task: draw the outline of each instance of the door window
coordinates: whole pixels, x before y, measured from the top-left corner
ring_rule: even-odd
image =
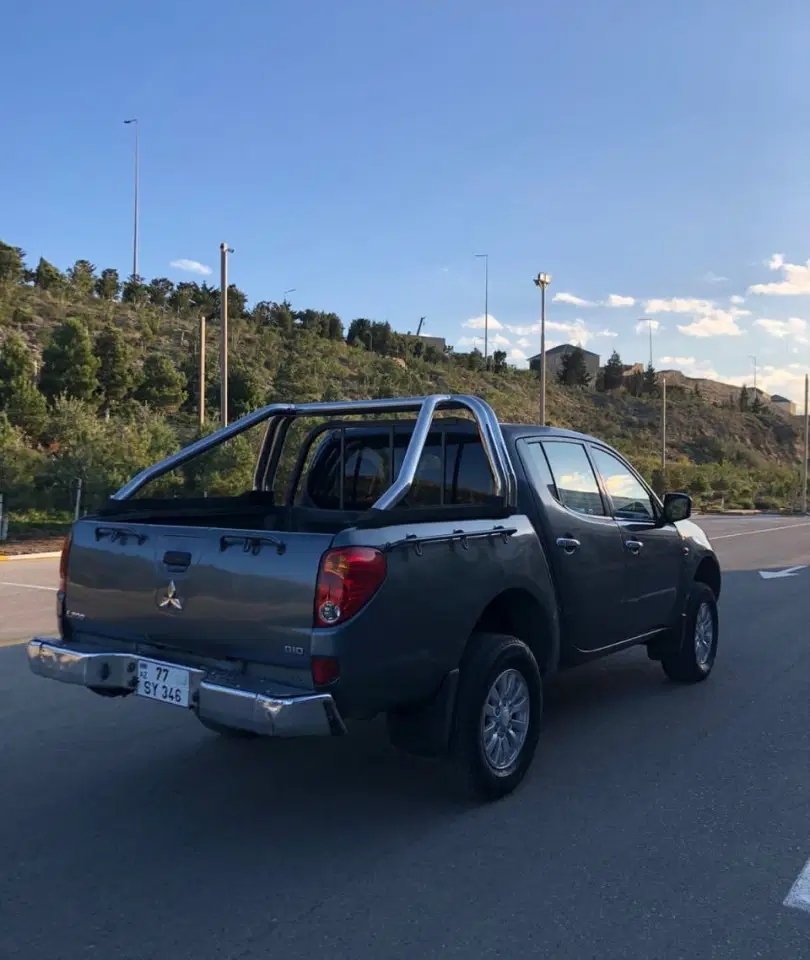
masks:
[[[618,519],[637,521],[654,521],[656,516],[652,500],[646,489],[636,476],[617,458],[606,451],[592,447],[593,458],[614,507],[614,516]]]
[[[557,493],[557,497],[567,508],[582,514],[592,516],[604,516],[606,513],[595,475],[583,444],[559,441],[545,441],[542,445],[552,474]]]

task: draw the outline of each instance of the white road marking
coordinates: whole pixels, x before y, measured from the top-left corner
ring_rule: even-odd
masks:
[[[0,581],[0,586],[6,586],[39,590],[57,592],[58,588],[49,586],[37,585],[6,581]]]
[[[808,860],[803,869],[795,881],[783,903],[784,906],[791,907],[805,911],[810,913],[810,860]]]
[[[733,538],[752,535],[757,535],[771,532],[780,531],[810,526],[810,521],[794,524],[789,524],[755,530],[744,531],[730,534],[718,535],[709,536],[711,541]]]
[[[807,565],[800,565],[776,571],[759,571],[759,575],[764,579],[768,580],[771,579],[792,577],[798,572],[804,569],[806,569]]]

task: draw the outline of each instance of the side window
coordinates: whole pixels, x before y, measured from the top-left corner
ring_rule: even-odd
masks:
[[[613,504],[615,518],[640,521],[654,520],[656,515],[652,501],[646,489],[621,461],[606,451],[596,448],[591,448],[594,461]]]
[[[542,446],[539,441],[520,444],[521,449],[526,451],[525,464],[534,485],[538,490],[545,487],[552,496],[559,501],[560,497]]]
[[[452,442],[448,437],[446,456],[447,460],[445,474],[445,502],[455,504],[472,504],[485,502],[494,495],[494,480],[487,456],[477,436],[469,441]]]
[[[542,443],[557,490],[557,499],[570,509],[579,513],[591,516],[605,516],[605,511],[597,481],[584,447],[580,443],[557,441],[547,441]]]

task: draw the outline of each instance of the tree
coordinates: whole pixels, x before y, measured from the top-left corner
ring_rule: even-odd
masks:
[[[182,372],[175,367],[166,355],[152,352],[144,360],[141,383],[135,392],[135,398],[155,410],[165,413],[177,411],[186,399],[186,380]]]
[[[136,387],[137,377],[132,352],[120,332],[112,327],[107,327],[98,334],[95,341],[95,354],[99,361],[98,380],[104,409],[108,409],[113,405],[121,402]]]
[[[95,274],[95,266],[87,260],[78,260],[67,271],[68,280],[73,293],[80,298],[89,298],[93,293],[95,289],[97,281]]]
[[[507,355],[506,351],[500,350],[496,350],[493,354],[493,371],[498,372],[504,372],[507,368]]]
[[[604,386],[605,390],[612,390],[622,386],[624,378],[624,370],[620,355],[614,349],[604,368]]]
[[[237,362],[229,371],[228,380],[228,395],[229,419],[237,419],[245,414],[257,409],[263,405],[264,393],[258,372],[253,368],[241,362]]]
[[[745,384],[741,388],[738,401],[739,410],[742,412],[746,412],[749,410],[750,404],[749,392]]]
[[[147,290],[147,296],[150,303],[155,306],[165,309],[168,300],[174,290],[174,283],[167,278],[154,278],[149,284]]]
[[[45,433],[48,421],[48,413],[45,399],[34,383],[29,378],[20,378],[11,382],[4,398],[4,412],[11,424],[19,429],[32,440],[39,441]]]
[[[655,395],[658,391],[657,374],[652,364],[653,363],[648,363],[643,375],[642,392],[648,395]]]
[[[753,397],[750,404],[750,411],[753,413],[759,413],[763,410],[763,405],[760,392],[757,388],[753,392]]]
[[[119,295],[121,288],[118,271],[111,268],[106,268],[102,272],[95,285],[96,292],[99,297],[104,300],[111,301],[115,300]]]
[[[0,408],[5,407],[9,396],[16,389],[14,385],[21,381],[32,382],[35,375],[35,364],[34,359],[25,342],[18,334],[11,332],[0,347]]]
[[[99,385],[97,377],[99,362],[95,355],[86,324],[78,318],[70,318],[62,323],[54,332],[50,342],[43,352],[40,388],[46,398],[53,402],[60,396],[89,401],[98,390]]]
[[[34,284],[38,289],[55,293],[61,291],[65,285],[65,277],[58,268],[43,258],[40,258],[34,274]]]
[[[191,308],[197,304],[197,299],[199,292],[199,287],[196,282],[182,281],[175,286],[173,290],[169,293],[167,299],[169,307],[179,315],[188,312]]]
[[[143,277],[134,274],[129,276],[123,285],[121,293],[122,301],[128,303],[135,305],[140,305],[145,304],[148,300],[148,290]]]
[[[23,283],[25,274],[25,253],[20,247],[14,247],[0,241],[0,286],[10,286]]]
[[[558,374],[558,379],[561,384],[568,386],[587,386],[590,382],[590,376],[588,372],[583,349],[579,346],[574,346],[568,353],[563,356]]]
[[[356,318],[351,321],[347,332],[346,341],[350,346],[359,345],[363,346],[367,349],[372,350],[372,322],[365,318]]]

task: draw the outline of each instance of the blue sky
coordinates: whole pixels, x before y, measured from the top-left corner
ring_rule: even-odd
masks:
[[[78,257],[128,272],[131,261],[132,129],[120,121],[138,116],[141,130],[141,274],[194,278],[170,263],[187,259],[216,269],[220,240],[232,245],[231,278],[254,299],[278,299],[290,287],[292,304],[387,320],[400,330],[414,329],[422,314],[428,331],[462,345],[478,335],[483,309],[483,265],[473,254],[489,253],[491,326],[515,359],[538,351],[538,295],[531,278],[541,269],[553,276],[547,313],[551,342],[575,339],[606,357],[615,346],[626,361],[648,358],[647,335],[635,332],[639,316],[656,319],[655,364],[751,383],[754,353],[764,388],[800,397],[810,356],[810,134],[810,6],[803,0],[739,3],[732,0],[579,0],[513,0],[500,4],[478,0],[361,0],[216,4],[208,0],[121,5],[82,0],[68,4],[47,0],[25,10],[19,3],[3,13],[5,100],[0,122],[0,237],[65,267]]]

